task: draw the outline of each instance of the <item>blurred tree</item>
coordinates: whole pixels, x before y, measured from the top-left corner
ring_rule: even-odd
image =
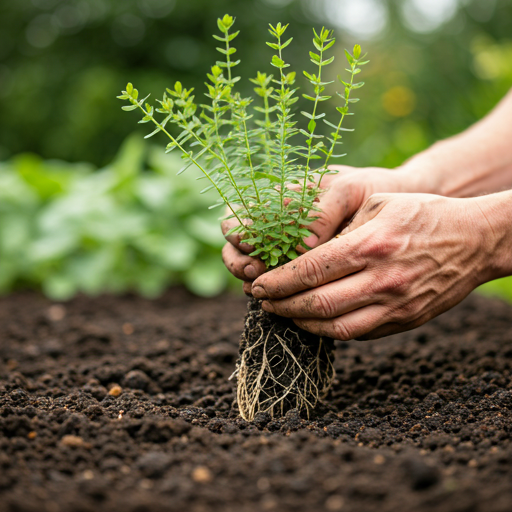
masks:
[[[45,157],[93,161],[97,166],[109,162],[133,126],[122,114],[114,97],[130,78],[143,90],[158,93],[178,77],[202,94],[204,74],[216,58],[212,35],[217,16],[228,12],[236,16],[241,33],[238,46],[242,64],[240,71],[243,77],[254,76],[257,70],[268,70],[271,51],[265,45],[268,22],[289,22],[296,41],[290,48],[290,62],[307,66],[311,25],[325,24],[337,30],[337,35],[348,46],[360,41],[372,60],[366,76],[367,87],[354,124],[358,131],[346,139],[351,149],[344,163],[394,166],[435,140],[461,130],[487,112],[512,83],[512,0],[217,0],[124,0],[120,2],[105,0],[21,0],[0,3],[0,158],[24,151],[33,151]],[[251,86],[246,78],[240,86],[247,92]]]

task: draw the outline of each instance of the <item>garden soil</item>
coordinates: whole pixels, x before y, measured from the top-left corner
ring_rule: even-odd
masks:
[[[247,299],[230,295],[213,300],[198,299],[177,288],[159,300],[151,301],[132,296],[122,297],[78,298],[66,304],[55,304],[37,294],[21,293],[0,299],[0,511],[14,512],[133,512],[365,511],[512,512],[512,308],[496,300],[471,296],[459,306],[417,330],[376,341],[336,342],[336,379],[326,406],[315,419],[303,419],[293,410],[280,420],[260,414],[250,423],[240,419],[232,408],[234,398],[233,381],[228,380],[234,370]]]

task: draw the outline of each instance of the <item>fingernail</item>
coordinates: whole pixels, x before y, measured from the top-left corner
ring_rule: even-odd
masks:
[[[256,279],[257,275],[257,273],[256,269],[252,264],[248,264],[244,269],[244,273],[247,278],[252,279]]]
[[[317,243],[318,243],[319,239],[316,235],[312,234],[311,235],[304,239],[304,243],[309,247],[311,248],[316,247]]]
[[[275,310],[273,304],[269,301],[263,301],[262,304],[262,309],[263,309],[268,312],[273,313],[274,313]]]
[[[267,295],[264,288],[260,285],[257,285],[252,287],[252,293],[254,297],[259,299],[263,299],[267,298]]]

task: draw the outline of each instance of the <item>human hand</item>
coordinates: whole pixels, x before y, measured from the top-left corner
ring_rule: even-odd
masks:
[[[304,240],[309,247],[315,248],[329,240],[343,229],[355,213],[372,194],[379,192],[412,192],[419,188],[414,175],[404,170],[393,170],[377,168],[356,168],[345,166],[334,166],[330,168],[338,170],[337,174],[324,176],[320,186],[326,191],[320,196],[318,206],[322,212],[314,212],[318,217],[308,228],[312,234]],[[240,243],[240,234],[233,234],[226,237],[228,241],[223,250],[223,260],[228,269],[238,278],[244,281],[244,291],[250,294],[251,282],[266,271],[265,263],[257,258],[252,258],[247,255],[255,249],[251,245]],[[222,230],[225,234],[238,223],[235,218],[222,222]]]
[[[265,299],[262,305],[263,309],[294,320],[299,327],[316,334],[346,340],[355,338],[372,339],[415,328],[457,304],[477,286],[490,279],[486,270],[499,241],[476,199],[456,199],[424,194],[376,194],[369,198],[342,235],[286,264],[259,277],[252,285],[252,293],[256,298]]]

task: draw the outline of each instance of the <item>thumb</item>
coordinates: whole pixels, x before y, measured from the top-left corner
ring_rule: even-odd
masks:
[[[330,240],[346,223],[357,207],[357,201],[361,202],[359,191],[351,184],[340,180],[334,181],[326,184],[326,190],[322,192],[316,205],[320,211],[316,211],[311,214],[317,218],[306,228],[312,233],[304,241],[310,248],[314,248]]]
[[[338,236],[345,235],[357,229],[376,217],[389,202],[391,198],[391,194],[374,194],[368,198],[368,199],[354,216],[349,223]]]

